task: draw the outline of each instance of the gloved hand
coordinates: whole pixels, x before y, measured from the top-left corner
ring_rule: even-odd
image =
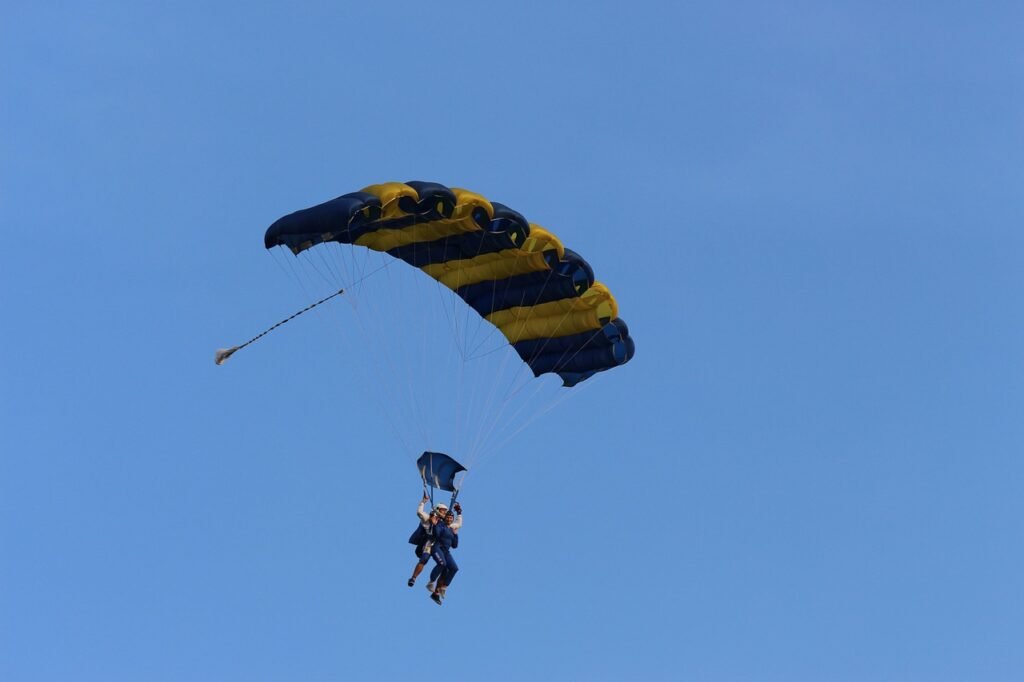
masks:
[[[461,515],[462,513],[462,509],[460,503],[457,502],[453,504],[453,508],[455,512]]]

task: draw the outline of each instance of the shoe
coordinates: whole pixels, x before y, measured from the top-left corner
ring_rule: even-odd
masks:
[[[432,600],[439,605],[442,605],[442,596],[437,592],[433,592],[431,596]]]
[[[414,586],[415,580],[415,578],[410,578],[407,583],[409,587],[410,587]]]
[[[431,581],[427,583],[426,588],[428,592],[433,593],[434,591],[435,585],[433,581]]]

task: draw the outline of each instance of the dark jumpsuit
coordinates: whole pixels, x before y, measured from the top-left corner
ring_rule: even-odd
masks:
[[[440,564],[435,561],[435,564],[432,568],[429,578],[430,582],[436,582],[441,572],[442,568],[441,564]],[[453,532],[455,536],[450,549],[454,549],[458,548],[459,540],[458,534]]]
[[[439,576],[441,585],[450,585],[455,575],[459,569],[450,551],[457,542],[457,538],[454,531],[445,523],[439,523],[433,528],[434,541],[432,555],[437,565],[433,569],[431,575],[431,581],[435,581]]]

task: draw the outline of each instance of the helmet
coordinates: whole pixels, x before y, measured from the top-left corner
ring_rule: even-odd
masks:
[[[448,510],[448,506],[443,503],[440,503],[435,506],[434,512],[442,516],[444,516]]]

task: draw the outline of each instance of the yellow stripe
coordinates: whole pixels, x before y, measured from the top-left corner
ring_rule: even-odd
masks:
[[[489,220],[493,220],[494,210],[492,205],[486,198],[481,195],[471,191],[459,188],[450,188],[456,199],[456,205],[453,218],[461,218],[471,216],[473,208],[480,207],[486,211]]]
[[[456,260],[424,266],[423,271],[443,284],[454,290],[459,287],[490,280],[499,280],[522,274],[549,269],[541,253],[528,254],[516,249],[508,249],[498,252],[483,254],[473,258]]]
[[[608,320],[618,316],[617,303],[607,287],[600,283],[596,283],[581,296],[529,306],[522,306],[494,312],[485,318],[496,325],[512,344],[522,340],[562,336],[598,329]]]
[[[398,199],[406,195],[418,201],[418,193],[411,187],[403,183],[394,182],[366,186],[361,191],[374,195],[381,201],[382,219],[392,219],[408,215],[398,207]]]
[[[531,223],[529,236],[521,247],[524,251],[531,252],[541,252],[553,249],[557,251],[559,260],[564,259],[564,247],[560,240],[555,235],[539,225]]]
[[[431,264],[422,268],[426,273],[452,289],[489,280],[499,280],[532,272],[545,271],[550,269],[544,258],[544,251],[555,250],[561,259],[564,255],[564,248],[558,238],[540,226],[531,224],[529,237],[520,248],[503,250],[499,252],[484,254],[468,259],[451,260],[445,263]]]
[[[550,338],[570,335],[590,331],[596,331],[602,327],[602,320],[595,311],[577,311],[567,315],[519,320],[499,328],[506,337],[513,344],[523,340]]]
[[[482,208],[487,214],[489,218],[493,218],[493,207],[487,199],[476,193],[467,190],[452,188],[457,203],[451,218],[394,229],[382,229],[362,236],[354,243],[379,251],[384,251],[414,243],[427,242],[467,232],[477,231],[481,228],[472,220],[472,213],[475,208]],[[398,202],[401,197],[410,197],[418,201],[420,196],[413,188],[403,183],[392,182],[369,186],[361,190],[379,198],[382,205],[382,220],[389,220],[409,215],[398,207]]]
[[[392,229],[388,228],[365,234],[357,239],[354,243],[379,251],[386,251],[397,247],[420,242],[427,242],[462,233],[476,231],[480,229],[469,217],[458,220],[446,219],[416,224],[402,228]]]

